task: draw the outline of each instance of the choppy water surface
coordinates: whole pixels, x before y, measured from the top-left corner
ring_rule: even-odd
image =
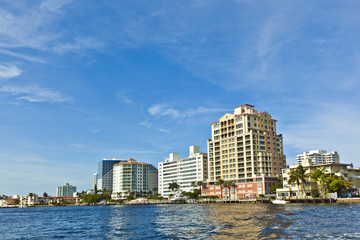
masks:
[[[29,208],[19,209],[0,209],[0,239],[50,239],[54,238],[73,239],[331,239],[360,239],[360,204],[307,205],[287,205],[283,206],[267,204],[213,204],[209,205],[195,204],[189,205],[155,205],[133,206],[96,206]]]

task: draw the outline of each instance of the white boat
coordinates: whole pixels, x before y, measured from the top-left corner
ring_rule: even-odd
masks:
[[[274,204],[286,204],[290,202],[285,200],[279,199],[274,200],[270,201]]]
[[[177,195],[176,195],[171,198],[171,202],[182,202],[186,201],[186,198],[181,194]]]

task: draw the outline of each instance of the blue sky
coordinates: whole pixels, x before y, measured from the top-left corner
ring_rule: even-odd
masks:
[[[56,187],[68,182],[83,190],[91,188],[92,174],[96,172],[97,162],[104,158],[133,158],[156,165],[167,157],[170,152],[177,152],[186,158],[189,145],[199,145],[205,153],[207,140],[210,136],[210,124],[237,106],[246,103],[255,105],[257,109],[269,112],[278,122],[278,132],[283,134],[288,163],[294,163],[296,154],[315,149],[338,150],[342,161],[360,167],[358,152],[360,129],[360,80],[360,6],[358,1],[253,1],[249,0],[217,1],[213,0],[183,1],[97,1],[93,0],[61,1],[5,1],[0,3],[0,194],[26,194],[30,192],[55,194]]]

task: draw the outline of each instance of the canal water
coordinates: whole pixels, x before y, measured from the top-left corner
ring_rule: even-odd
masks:
[[[286,205],[258,204],[188,204],[186,205],[149,205],[127,206],[81,206],[10,209],[0,209],[0,239],[139,239],[360,239],[360,204],[316,204],[298,205],[294,204]]]

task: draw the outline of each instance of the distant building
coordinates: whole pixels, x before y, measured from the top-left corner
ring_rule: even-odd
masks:
[[[326,152],[326,150],[313,150],[311,151],[302,153],[304,154],[297,155],[296,160],[297,158],[297,164],[302,164],[304,160],[309,159],[314,165],[319,164],[338,163],[339,163],[339,156],[337,152],[336,151],[329,153]]]
[[[157,174],[153,173],[158,170],[151,165],[144,162],[137,162],[135,159],[131,158],[127,161],[120,162],[114,165],[113,170],[113,191],[112,198],[124,198],[128,196],[130,192],[138,192],[138,193],[151,191],[151,188],[154,188],[155,184],[157,181]]]
[[[98,162],[97,185],[96,183],[97,189],[97,190],[104,191],[104,190],[108,190],[112,191],[113,187],[113,166],[118,163],[127,161],[123,159],[102,159],[104,160]]]
[[[39,200],[37,195],[35,194],[31,194],[29,195],[20,197],[19,199],[20,203],[20,205],[27,206],[33,206],[39,204]]]
[[[97,189],[97,175],[99,174],[95,173],[93,176],[93,189],[92,187],[93,190]]]
[[[72,197],[74,192],[76,192],[76,186],[73,186],[68,183],[65,184],[65,185],[57,187],[57,195],[55,196],[60,197]]]
[[[163,162],[158,163],[159,173],[159,180],[158,189],[159,193],[164,197],[168,197],[172,193],[169,189],[169,183],[173,182],[177,182],[180,187],[179,191],[193,191],[193,187],[191,185],[192,182],[205,181],[207,180],[208,166],[207,153],[200,153],[200,146],[190,146],[190,152],[187,158],[180,159],[178,153],[170,153],[169,159],[168,159]]]

